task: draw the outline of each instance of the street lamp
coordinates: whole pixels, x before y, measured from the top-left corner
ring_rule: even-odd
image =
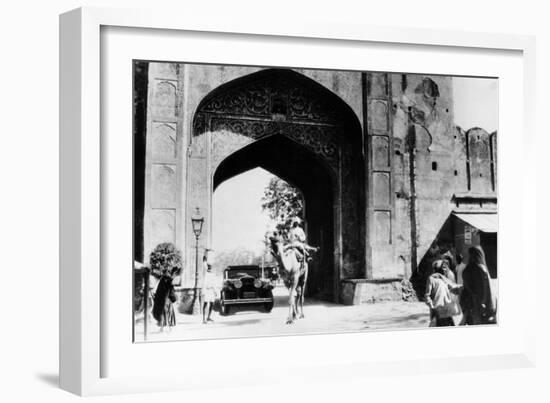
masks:
[[[200,209],[197,207],[194,215],[191,217],[193,233],[194,233],[196,241],[196,254],[195,277],[193,299],[193,311],[195,311],[195,306],[197,298],[198,288],[199,263],[199,240],[204,222],[204,218],[200,215]]]

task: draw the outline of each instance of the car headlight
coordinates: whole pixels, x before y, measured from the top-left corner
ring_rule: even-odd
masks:
[[[243,285],[243,284],[241,280],[237,280],[234,284],[235,288],[240,289]]]
[[[262,285],[262,281],[260,279],[256,279],[254,282],[254,287],[256,288],[260,288]]]

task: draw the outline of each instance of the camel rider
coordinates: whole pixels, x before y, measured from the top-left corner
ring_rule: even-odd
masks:
[[[284,249],[295,248],[303,254],[306,259],[309,255],[308,251],[316,251],[317,249],[307,244],[306,240],[306,235],[304,231],[300,226],[301,220],[299,217],[294,217],[291,222],[291,227],[289,231],[289,239],[290,243]]]

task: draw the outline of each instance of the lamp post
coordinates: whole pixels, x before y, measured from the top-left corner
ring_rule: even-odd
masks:
[[[193,313],[195,313],[195,308],[197,299],[198,287],[199,265],[199,240],[204,222],[204,218],[201,214],[199,208],[197,207],[194,215],[191,217],[193,233],[194,233],[196,241],[196,251],[195,255],[196,259],[195,270],[195,276],[193,298]]]

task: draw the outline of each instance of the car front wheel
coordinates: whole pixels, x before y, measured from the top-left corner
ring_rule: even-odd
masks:
[[[268,314],[269,313],[272,311],[272,310],[274,306],[274,302],[273,295],[271,291],[269,291],[268,298],[272,299],[270,300],[272,301],[264,303],[264,308]]]
[[[220,305],[220,309],[221,315],[225,315],[224,316],[228,315],[230,310],[228,305],[226,303],[225,305],[226,295],[224,291],[223,290],[221,294]]]

